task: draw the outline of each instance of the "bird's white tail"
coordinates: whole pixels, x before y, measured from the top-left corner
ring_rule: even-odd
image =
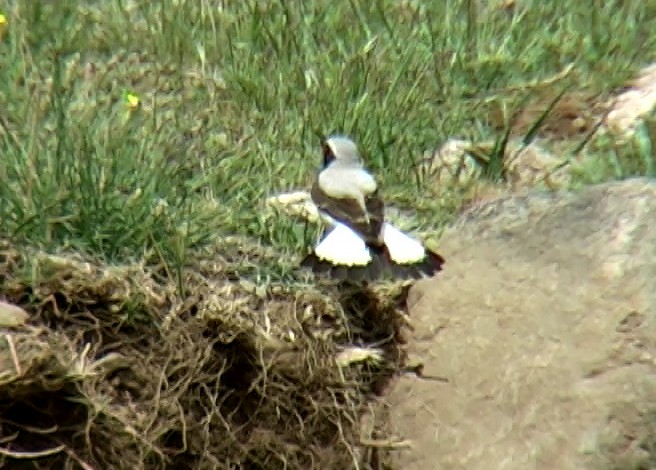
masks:
[[[314,251],[317,257],[337,265],[354,266],[364,266],[370,263],[372,260],[371,254],[363,239],[345,225],[338,223],[335,227],[317,246]]]
[[[425,276],[431,276],[440,271],[444,260],[441,256],[426,249],[420,242],[404,233],[388,223],[384,224],[383,233],[384,246],[373,246],[366,243],[359,235],[344,224],[337,223],[334,227],[319,243],[312,254],[308,255],[302,262],[302,266],[310,267],[316,272],[326,272],[341,277],[357,278],[370,280],[382,277],[418,278]]]
[[[384,243],[388,250],[391,260],[396,263],[401,265],[408,264],[412,264],[420,262],[426,257],[426,251],[424,247],[420,242],[397,229],[389,223],[385,223],[383,227],[383,237]]]

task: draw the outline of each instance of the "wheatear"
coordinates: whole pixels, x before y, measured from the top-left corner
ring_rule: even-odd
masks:
[[[440,255],[425,249],[422,244],[385,221],[384,204],[374,177],[365,169],[356,144],[348,137],[332,136],[323,143],[323,166],[311,190],[312,200],[323,214],[330,220],[331,229],[322,239],[313,252],[305,257],[301,265],[320,273],[328,273],[335,277],[356,280],[373,280],[383,278],[412,278],[429,277],[440,271],[444,260]]]

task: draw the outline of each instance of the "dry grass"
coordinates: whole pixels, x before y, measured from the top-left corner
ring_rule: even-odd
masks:
[[[322,290],[306,285],[276,285],[260,289],[230,278],[230,264],[217,253],[203,253],[184,270],[183,294],[153,266],[104,266],[71,254],[49,255],[34,250],[20,253],[2,242],[1,257],[2,297],[30,311],[29,325],[5,332],[1,357],[4,372],[0,380],[1,458],[6,465],[21,459],[32,468],[366,468],[377,443],[360,436],[360,418],[404,364],[401,305],[407,288],[391,285],[378,292],[327,285]],[[342,347],[375,345],[381,356],[360,355],[345,361]]]

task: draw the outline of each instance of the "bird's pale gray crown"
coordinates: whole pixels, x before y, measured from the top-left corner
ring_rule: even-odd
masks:
[[[357,146],[353,140],[345,136],[334,135],[327,138],[323,146],[324,158],[323,166],[324,168],[334,162],[337,162],[349,165],[361,165],[362,161]]]

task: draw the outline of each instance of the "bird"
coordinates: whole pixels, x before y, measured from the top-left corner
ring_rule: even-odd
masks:
[[[424,247],[422,243],[403,232],[385,220],[385,206],[377,180],[365,167],[356,143],[348,136],[334,135],[325,139],[322,144],[323,162],[310,191],[310,196],[329,228],[312,251],[302,259],[301,266],[319,274],[326,274],[336,278],[357,281],[374,281],[386,278],[397,279],[415,279],[431,277],[441,270],[445,261],[442,256]]]

